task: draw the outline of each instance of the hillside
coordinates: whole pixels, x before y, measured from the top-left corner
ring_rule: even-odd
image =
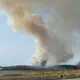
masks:
[[[46,67],[36,66],[29,66],[23,65],[20,65],[16,66],[11,66],[5,67],[1,67],[0,70],[50,70],[48,69],[52,70],[50,69],[54,70],[58,70],[67,69],[65,70],[69,69],[71,70],[72,69],[79,69],[79,67],[75,65],[58,65]]]

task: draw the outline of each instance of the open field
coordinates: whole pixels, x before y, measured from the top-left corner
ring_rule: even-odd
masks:
[[[78,78],[80,78],[80,70],[58,70],[56,71],[56,70],[55,71],[34,71],[31,74],[5,74],[5,75],[0,75],[0,80],[57,80],[60,79],[60,80],[71,80],[72,79],[72,80],[80,80],[80,79],[78,79]],[[22,72],[24,72],[22,71]],[[15,72],[15,71],[14,71]],[[77,78],[77,79],[76,79]]]
[[[80,68],[78,66],[74,65],[56,65],[52,67],[46,67],[48,68],[39,67],[29,66],[25,66],[21,65],[23,66],[17,66],[3,67],[0,68],[0,80],[80,80]]]
[[[39,78],[12,78],[14,79],[10,78],[12,79],[8,78],[9,79],[5,78],[7,79],[3,78],[5,79],[0,79],[1,80],[80,80],[80,78],[68,79],[60,79],[48,78],[41,78],[37,77]]]

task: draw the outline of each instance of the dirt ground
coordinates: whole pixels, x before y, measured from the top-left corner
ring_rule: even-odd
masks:
[[[47,77],[49,78],[43,77],[36,77],[34,78],[1,78],[0,80],[80,80],[80,78],[68,79],[56,79],[52,77]]]

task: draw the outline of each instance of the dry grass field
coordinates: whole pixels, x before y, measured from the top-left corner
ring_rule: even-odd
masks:
[[[11,79],[18,80],[39,80],[40,79],[43,80],[44,77],[44,80],[47,79],[48,80],[48,78],[53,79],[53,80],[56,79],[62,79],[60,80],[64,79],[62,80],[67,79],[72,79],[80,78],[80,70],[56,70],[58,71],[54,70],[56,71],[34,71],[30,74],[12,74],[0,75],[0,80],[5,80],[3,79],[7,80]],[[41,79],[41,78],[42,78],[43,79]],[[79,79],[79,80],[80,80],[80,79]]]

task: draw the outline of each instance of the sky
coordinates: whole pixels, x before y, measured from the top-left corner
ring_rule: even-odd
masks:
[[[0,12],[0,66],[5,66],[20,65],[26,65],[28,62],[32,57],[35,53],[35,38],[27,33],[27,34],[19,32],[13,32],[11,28],[9,27],[12,27],[8,25],[8,19],[6,15],[2,12]],[[79,60],[79,56],[77,55],[76,55],[73,60],[67,62],[67,64],[74,64]]]
[[[34,37],[33,37],[28,34],[26,34],[18,32],[13,32],[9,25],[8,24],[8,19],[6,15],[2,13],[0,13],[0,66],[4,66],[17,65],[23,65],[27,64],[27,63],[31,58],[35,51],[35,44]]]

